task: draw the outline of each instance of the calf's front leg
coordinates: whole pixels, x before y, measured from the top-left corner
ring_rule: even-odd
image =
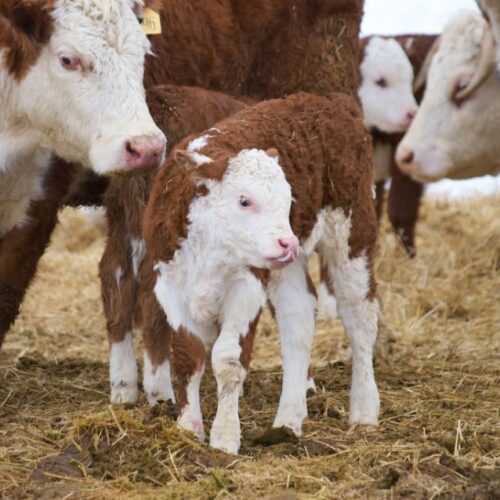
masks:
[[[225,297],[221,315],[221,332],[213,347],[212,354],[212,367],[217,381],[218,397],[218,403],[217,412],[211,429],[210,440],[210,446],[235,454],[239,451],[241,437],[241,431],[238,410],[239,398],[250,360],[249,352],[259,314],[266,301],[266,295],[260,281],[253,274],[249,274],[243,278],[235,282],[228,290]]]

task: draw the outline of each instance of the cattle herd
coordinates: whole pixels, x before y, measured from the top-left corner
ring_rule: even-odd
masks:
[[[205,439],[199,392],[208,347],[212,345],[211,366],[217,382],[218,408],[210,430],[209,445],[236,454],[240,446],[238,402],[249,365],[255,332],[262,308],[269,304],[279,328],[283,368],[283,384],[274,426],[287,426],[298,436],[307,413],[306,391],[313,386],[309,366],[317,308],[340,317],[352,348],[352,373],[349,424],[377,424],[380,402],[373,367],[379,308],[374,271],[378,224],[385,198],[386,180],[391,179],[387,198],[389,219],[410,257],[415,255],[415,228],[424,183],[444,178],[464,178],[498,172],[500,113],[499,53],[500,4],[494,0],[477,0],[482,12],[460,11],[440,34],[358,38],[364,0],[145,0],[0,0],[0,343],[14,321],[63,206],[104,205],[107,219],[107,241],[99,272],[110,347],[110,396],[112,404],[134,404],[138,397],[138,372],[131,331],[140,327],[144,338],[143,387],[150,405],[166,399],[178,403],[178,425]],[[318,294],[308,272],[308,258],[316,252],[322,265]],[[160,16],[161,28],[148,37],[146,27],[154,13]]]

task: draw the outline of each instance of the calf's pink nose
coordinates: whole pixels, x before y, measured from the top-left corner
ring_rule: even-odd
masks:
[[[279,238],[278,242],[281,248],[285,251],[291,252],[296,257],[298,256],[299,250],[299,242],[296,236],[291,236],[287,237]]]
[[[138,169],[142,170],[151,169],[158,167],[162,161],[164,157],[166,145],[166,138],[162,135],[156,136],[140,136],[134,137],[128,140],[125,145],[127,164],[133,169]]]

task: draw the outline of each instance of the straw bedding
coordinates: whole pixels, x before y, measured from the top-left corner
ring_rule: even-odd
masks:
[[[0,355],[0,496],[7,498],[224,498],[455,498],[494,499],[500,496],[500,216],[500,198],[487,198],[453,204],[428,200],[423,208],[418,257],[410,262],[400,251],[385,224],[382,228],[377,271],[384,311],[376,367],[383,407],[379,429],[347,428],[347,409],[350,369],[346,361],[347,343],[337,321],[322,321],[318,324],[313,360],[317,392],[309,394],[309,418],[299,441],[285,431],[269,432],[280,391],[279,344],[273,322],[266,315],[257,336],[254,362],[241,401],[243,436],[241,455],[237,457],[214,451],[174,427],[175,409],[166,404],[150,409],[143,398],[135,409],[108,407],[107,346],[97,278],[97,263],[103,248],[102,231],[88,227],[79,214],[67,210],[20,316]],[[215,414],[214,380],[208,370],[202,392],[202,404],[208,424]]]

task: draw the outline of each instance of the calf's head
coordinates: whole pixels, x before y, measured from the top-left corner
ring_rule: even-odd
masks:
[[[460,179],[491,173],[495,171],[500,151],[497,138],[500,133],[500,85],[494,70],[494,45],[490,29],[482,16],[473,12],[463,11],[445,29],[429,68],[424,96],[417,114],[396,152],[396,160],[401,170],[418,181],[435,181],[446,177]]]
[[[4,0],[0,7],[0,82],[8,98],[3,130],[11,128],[21,132],[33,143],[49,149],[65,159],[89,166],[99,173],[107,174],[117,171],[135,171],[158,166],[164,157],[165,137],[154,123],[146,104],[143,84],[144,60],[151,46],[134,14],[132,0]]]
[[[367,41],[364,50],[364,56],[360,66],[361,78],[361,85],[359,89],[359,96],[362,103],[365,126],[369,128],[375,128],[383,132],[392,133],[404,132],[409,126],[417,111],[417,104],[412,90],[414,74],[412,66],[405,52],[396,40],[391,38],[387,39],[374,36]]]
[[[197,153],[178,152],[177,157],[181,154],[187,155],[191,159],[202,163],[196,167],[201,174],[204,170],[213,172],[219,170],[223,172],[219,180],[201,177],[201,182],[209,192],[195,201],[190,211],[190,220],[198,219],[198,224],[202,229],[206,239],[216,241],[225,255],[241,264],[259,268],[276,269],[292,262],[297,258],[299,251],[299,243],[290,226],[290,211],[292,200],[291,188],[278,161],[278,153],[273,149],[267,151],[253,149],[240,151],[236,156],[213,162],[209,158]]]

